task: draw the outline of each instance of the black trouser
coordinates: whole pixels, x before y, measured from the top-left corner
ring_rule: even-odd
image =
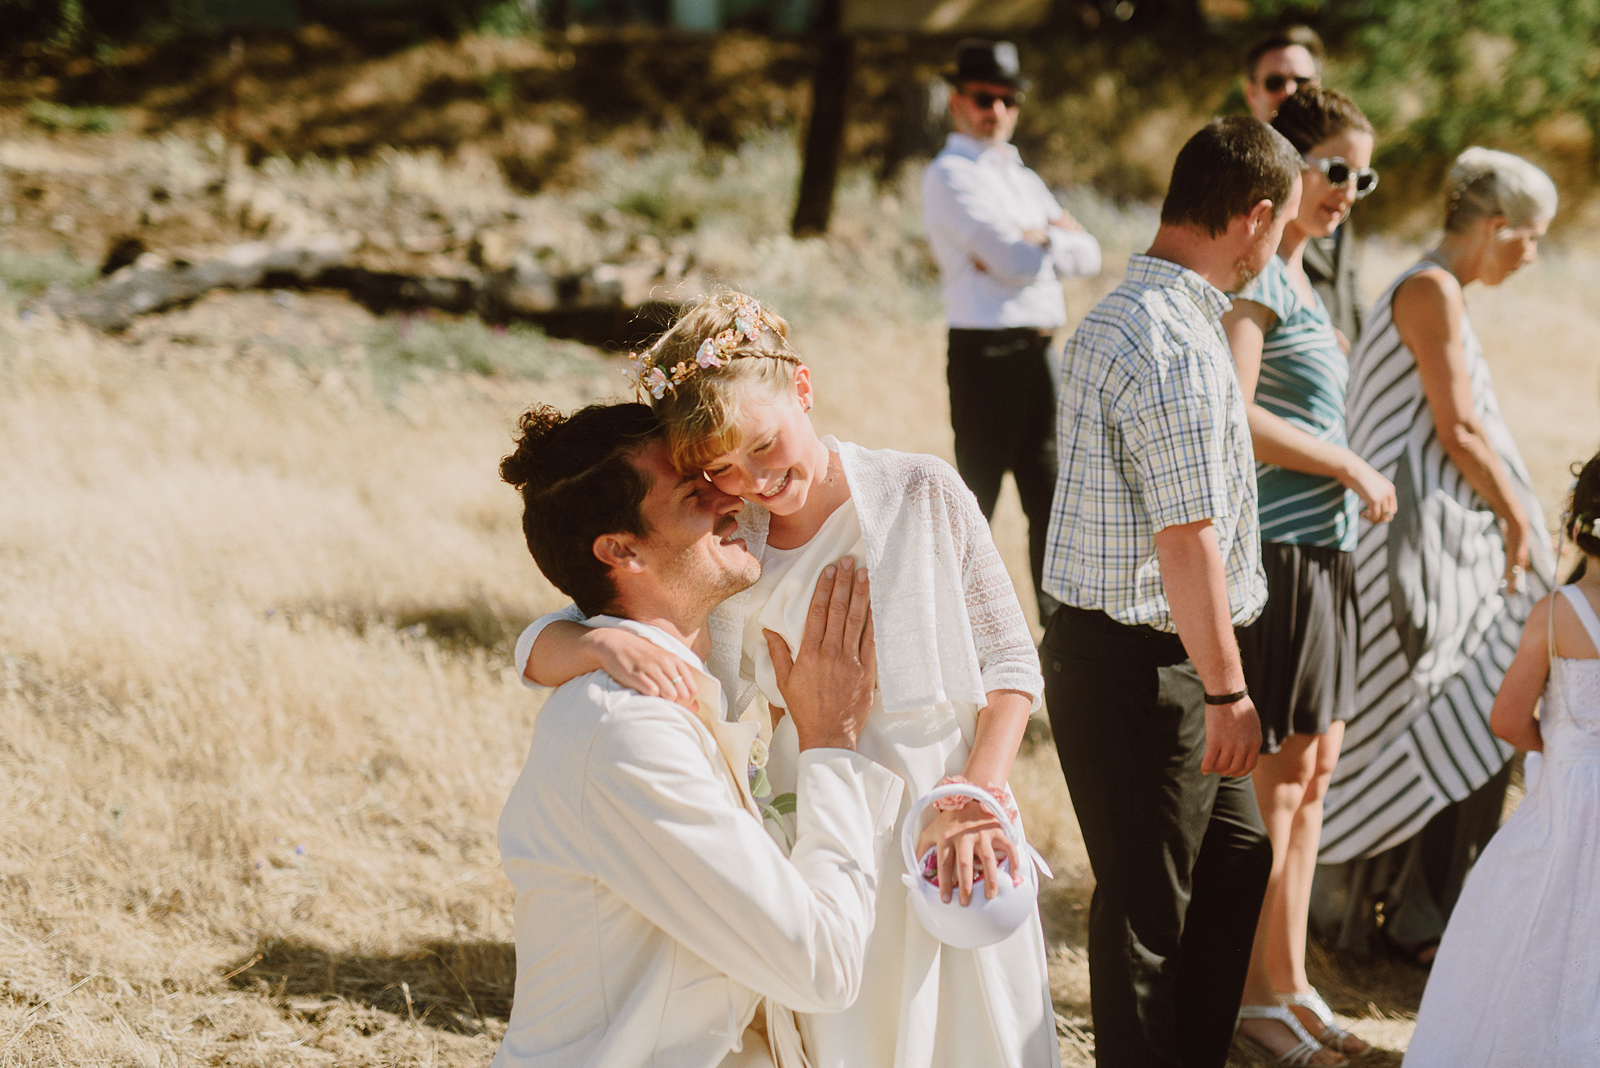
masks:
[[[1061,762],[1097,882],[1089,916],[1089,962],[1097,1064],[1106,1068],[1219,1068],[1224,1065],[1246,976],[1251,945],[1271,866],[1272,852],[1248,777],[1228,779],[1199,772],[1205,743],[1204,689],[1177,636],[1117,623],[1102,613],[1062,605],[1053,617],[1041,647],[1048,709]]]
[[[1047,622],[1057,602],[1042,590],[1044,556],[1057,473],[1055,449],[1055,401],[1046,354],[1053,334],[1034,328],[990,330],[953,328],[949,332],[947,373],[957,469],[977,499],[985,518],[991,518],[1005,473],[1012,471],[1028,523],[1030,564],[1042,622]]]

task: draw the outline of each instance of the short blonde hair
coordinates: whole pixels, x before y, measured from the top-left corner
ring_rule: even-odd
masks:
[[[737,417],[739,402],[759,390],[774,398],[794,388],[794,373],[802,360],[788,342],[788,323],[780,316],[734,289],[719,289],[689,309],[643,354],[651,367],[668,368],[683,362],[693,366],[702,343],[734,328],[736,319],[752,305],[758,309],[758,338],[741,337],[737,345],[720,353],[726,362],[717,367],[696,366],[692,373],[656,398],[641,384],[640,399],[650,404],[666,431],[672,462],[683,471],[703,468],[709,461],[736,448],[741,443]]]
[[[1502,215],[1514,230],[1532,226],[1552,219],[1557,209],[1558,195],[1555,185],[1547,173],[1529,161],[1507,152],[1473,146],[1460,153],[1451,168],[1446,183],[1445,229],[1452,233],[1462,232],[1484,219]]]

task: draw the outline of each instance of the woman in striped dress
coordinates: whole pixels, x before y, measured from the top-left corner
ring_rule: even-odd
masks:
[[[1511,750],[1489,731],[1489,712],[1532,604],[1551,589],[1554,557],[1531,482],[1500,411],[1487,363],[1464,306],[1462,289],[1476,281],[1495,286],[1532,259],[1556,209],[1556,189],[1544,171],[1508,153],[1471,147],[1455,161],[1446,184],[1445,234],[1438,246],[1401,274],[1375,305],[1352,359],[1348,411],[1352,447],[1395,483],[1400,508],[1393,525],[1363,531],[1356,554],[1361,636],[1356,714],[1347,725],[1345,753],[1328,793],[1317,904],[1343,927],[1341,943],[1355,947],[1370,938],[1381,910],[1383,936],[1428,961],[1470,865],[1498,824]]]
[[[1331,236],[1345,220],[1354,202],[1375,187],[1372,126],[1350,98],[1335,91],[1306,86],[1285,100],[1272,124],[1305,158],[1299,210],[1286,226],[1276,258],[1238,294],[1223,321],[1246,398],[1257,466],[1263,561],[1269,596],[1259,620],[1238,632],[1246,680],[1262,721],[1262,754],[1253,774],[1255,791],[1273,848],[1273,865],[1258,925],[1240,1016],[1239,1036],[1282,1065],[1337,1065],[1366,1046],[1342,1028],[1305,976],[1306,927],[1321,823],[1322,799],[1339,754],[1344,723],[1354,712],[1356,636],[1355,550],[1359,515],[1384,523],[1395,514],[1394,486],[1345,444],[1346,347],[1301,263],[1310,239]]]

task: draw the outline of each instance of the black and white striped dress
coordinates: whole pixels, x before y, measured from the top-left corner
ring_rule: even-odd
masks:
[[[1391,524],[1364,525],[1356,552],[1360,637],[1356,714],[1348,721],[1342,753],[1327,796],[1319,862],[1329,864],[1370,856],[1412,837],[1434,814],[1471,793],[1502,768],[1512,752],[1488,729],[1489,712],[1533,602],[1551,589],[1554,555],[1541,537],[1531,548],[1533,563],[1518,595],[1499,589],[1505,566],[1504,542],[1496,516],[1448,457],[1438,438],[1413,354],[1402,344],[1393,321],[1391,301],[1400,283],[1435,264],[1424,260],[1401,274],[1374,306],[1351,360],[1347,412],[1350,447],[1396,485],[1399,512]],[[1544,531],[1541,511],[1522,460],[1501,414],[1483,351],[1469,321],[1463,316],[1462,331],[1474,406],[1490,443],[1503,461],[1536,531]]]

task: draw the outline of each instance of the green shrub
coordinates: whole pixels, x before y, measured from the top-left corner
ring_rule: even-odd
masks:
[[[90,133],[104,133],[114,131],[120,124],[120,118],[114,110],[104,107],[74,107],[41,100],[32,101],[27,110],[28,118],[36,124],[52,130],[67,130]]]
[[[575,202],[595,216],[610,208],[635,217],[660,238],[692,231],[705,222],[735,220],[756,230],[774,229],[773,208],[791,199],[799,175],[799,161],[791,131],[773,131],[753,137],[733,152],[710,149],[696,132],[681,127],[669,132],[655,149],[631,156],[608,148],[590,152],[588,170],[594,181]]]
[[[1469,145],[1482,144],[1524,154],[1549,169],[1565,193],[1586,194],[1593,182],[1594,135],[1600,130],[1600,3],[1595,0],[1348,0],[1293,4],[1280,0],[1252,0],[1253,9],[1265,20],[1301,15],[1326,34],[1335,48],[1331,79],[1353,92],[1379,131],[1377,164],[1385,170],[1385,204],[1372,206],[1390,215],[1402,203],[1435,218],[1438,184],[1453,158]]]
[[[82,263],[66,251],[46,253],[32,253],[0,248],[0,288],[25,296],[35,295],[58,283],[74,287],[86,285],[99,275],[94,265]]]
[[[373,329],[367,341],[367,358],[375,379],[393,382],[411,377],[419,368],[482,375],[541,379],[571,371],[590,357],[590,350],[576,343],[552,339],[535,327],[517,324],[506,327],[488,326],[474,316],[461,319],[433,318],[387,319]]]
[[[408,24],[419,38],[475,31],[509,36],[538,30],[537,5],[532,0],[0,0],[0,53],[29,43],[60,53],[94,54],[100,48],[135,41],[164,41],[179,36],[264,28],[285,29],[299,22],[356,25],[369,24],[380,13],[388,22]]]
[[[535,0],[489,0],[478,8],[474,16],[475,29],[482,34],[511,37],[535,32],[541,27]]]

